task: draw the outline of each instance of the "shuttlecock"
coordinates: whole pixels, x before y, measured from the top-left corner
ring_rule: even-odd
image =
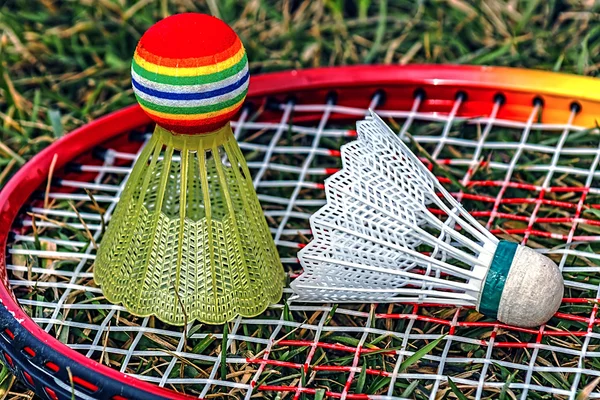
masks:
[[[358,140],[341,147],[343,169],[325,181],[327,203],[310,220],[314,238],[298,255],[305,272],[290,284],[299,301],[358,302],[410,302],[475,306],[479,312],[508,324],[526,327],[541,325],[553,316],[560,305],[564,288],[562,276],[555,263],[547,257],[529,248],[506,241],[500,241],[479,224],[444,188],[436,178],[378,116],[373,114],[357,124]]]
[[[178,325],[195,320],[215,324],[227,322],[237,316],[255,316],[281,298],[284,281],[283,268],[252,183],[248,168],[231,130],[229,120],[239,110],[246,95],[249,81],[247,56],[240,39],[225,23],[215,17],[194,13],[171,16],[155,24],[140,38],[132,64],[132,79],[135,95],[142,108],[158,125],[134,166],[99,249],[95,264],[94,277],[109,301],[122,304],[133,314],[140,316],[154,315],[165,322]]]

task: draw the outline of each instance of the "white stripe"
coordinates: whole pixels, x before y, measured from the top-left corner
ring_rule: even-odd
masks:
[[[236,74],[221,80],[211,83],[187,85],[173,85],[150,81],[136,73],[132,68],[131,72],[133,79],[143,86],[152,89],[164,92],[175,93],[195,93],[204,92],[224,87],[234,83],[238,81],[248,73],[248,64],[247,62],[243,69]]]
[[[241,87],[231,92],[222,95],[200,100],[176,100],[160,98],[146,94],[134,88],[134,91],[137,96],[147,101],[158,105],[178,108],[183,107],[205,106],[217,104],[234,98],[246,90],[249,84],[249,78]]]

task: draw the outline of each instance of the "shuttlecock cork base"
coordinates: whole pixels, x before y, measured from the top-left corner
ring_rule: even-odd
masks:
[[[563,294],[564,286],[562,275],[556,264],[549,258],[529,248],[506,241],[500,241],[488,270],[477,308],[482,313],[511,325],[526,327],[538,326],[548,321],[556,312],[560,306]]]
[[[231,130],[229,120],[240,108],[248,88],[248,69],[246,56],[238,36],[225,24],[216,18],[200,14],[179,14],[161,21],[148,30],[139,42],[132,67],[133,88],[141,107],[158,123],[155,131],[134,166],[99,249],[93,276],[110,302],[123,304],[133,315],[145,316],[153,315],[165,322],[180,325],[196,320],[219,325],[240,315],[249,317],[257,315],[281,298],[284,281],[284,272],[256,194],[248,168]]]
[[[310,302],[394,302],[470,306],[491,317],[508,324],[526,327],[536,326],[546,322],[556,311],[561,303],[564,284],[558,266],[547,257],[523,246],[499,240],[474,219],[383,121],[372,112],[366,119],[357,123],[358,140],[342,146],[341,153],[343,168],[325,181],[327,203],[310,218],[313,240],[297,254],[305,272],[290,284],[296,300]]]

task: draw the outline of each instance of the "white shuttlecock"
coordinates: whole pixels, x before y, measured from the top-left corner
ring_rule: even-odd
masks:
[[[444,188],[437,179],[379,117],[371,111],[371,116],[357,123],[358,140],[342,147],[343,169],[325,181],[327,204],[310,218],[314,238],[298,255],[305,272],[291,284],[296,300],[310,302],[393,302],[448,304],[474,306],[479,312],[508,324],[525,327],[538,326],[548,321],[560,306],[564,288],[561,272],[553,261],[532,249],[514,243],[499,240],[477,222]]]

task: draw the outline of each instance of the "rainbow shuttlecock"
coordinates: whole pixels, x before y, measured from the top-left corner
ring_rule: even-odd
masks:
[[[168,323],[179,325],[196,320],[213,324],[224,323],[239,315],[254,316],[264,311],[269,304],[279,301],[284,283],[284,272],[256,194],[246,163],[230,128],[229,120],[239,110],[246,95],[249,81],[247,57],[241,41],[231,28],[219,19],[203,14],[189,13],[171,16],[157,23],[143,35],[137,46],[132,65],[132,79],[135,95],[142,108],[157,124],[155,131],[135,164],[100,247],[94,269],[94,277],[109,301],[122,304],[133,314],[141,316],[153,315]]]

